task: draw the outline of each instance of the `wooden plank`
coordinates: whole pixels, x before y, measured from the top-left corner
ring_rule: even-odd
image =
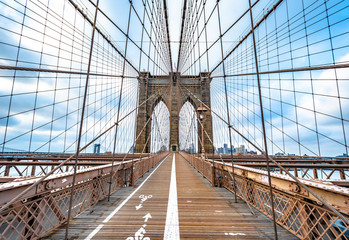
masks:
[[[251,214],[246,204],[239,199],[238,203],[234,203],[232,194],[223,188],[213,188],[208,181],[202,178],[186,161],[176,154],[176,175],[178,200],[179,230],[181,239],[273,239],[273,226],[270,220],[257,211],[256,215]],[[133,192],[149,174],[148,172],[134,187],[124,188],[113,194],[110,202],[103,200],[95,206],[76,217],[71,223],[69,236],[74,239],[85,239],[98,225],[103,224],[102,228],[96,234],[93,239],[131,239],[139,232],[143,232],[144,237],[152,239],[163,239],[165,227],[171,174],[172,156],[171,154],[145,183],[113,217],[107,223],[102,221]],[[64,225],[61,228],[46,237],[46,239],[64,239]],[[280,239],[297,239],[292,234],[278,227]],[[152,216],[145,221],[147,217],[148,213]],[[142,208],[135,210],[141,204]]]

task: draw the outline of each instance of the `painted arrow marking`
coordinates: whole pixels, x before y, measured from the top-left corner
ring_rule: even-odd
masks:
[[[143,207],[142,204],[138,204],[140,205],[136,206],[136,210],[138,210]]]
[[[152,218],[151,214],[150,213],[146,214],[143,218],[145,218],[144,222],[147,222],[149,218]]]

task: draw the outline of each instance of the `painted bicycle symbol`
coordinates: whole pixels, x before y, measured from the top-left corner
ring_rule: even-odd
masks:
[[[152,195],[147,195],[149,196],[144,195],[140,195],[139,198],[140,198],[142,203],[146,201],[147,200],[152,198]]]
[[[146,230],[142,227],[136,232],[134,237],[129,237],[125,240],[150,240],[150,238],[148,237],[144,237],[144,235],[146,232]]]

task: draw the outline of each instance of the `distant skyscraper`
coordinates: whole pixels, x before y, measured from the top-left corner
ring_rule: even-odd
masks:
[[[228,154],[229,152],[228,145],[227,144],[223,144],[224,150],[224,154]]]
[[[244,145],[240,145],[242,146],[236,148],[236,153],[245,154],[246,154],[246,149]]]
[[[100,152],[100,144],[94,144],[94,149],[93,153],[95,154],[99,154]]]

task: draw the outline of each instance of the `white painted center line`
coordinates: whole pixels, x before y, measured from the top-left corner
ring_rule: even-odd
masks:
[[[112,217],[126,204],[129,200],[144,184],[152,175],[160,166],[167,158],[167,156],[154,170],[152,173],[150,173],[148,177],[132,192],[119,206],[114,209],[114,211],[109,214],[103,221],[103,223],[105,223],[109,222]],[[100,224],[84,239],[86,240],[90,240],[103,228],[104,224]]]
[[[178,209],[177,192],[176,177],[175,160],[175,154],[174,152],[173,157],[171,175],[170,189],[169,194],[168,206],[167,210],[166,223],[164,237],[165,240],[178,240],[180,239],[179,230]]]

